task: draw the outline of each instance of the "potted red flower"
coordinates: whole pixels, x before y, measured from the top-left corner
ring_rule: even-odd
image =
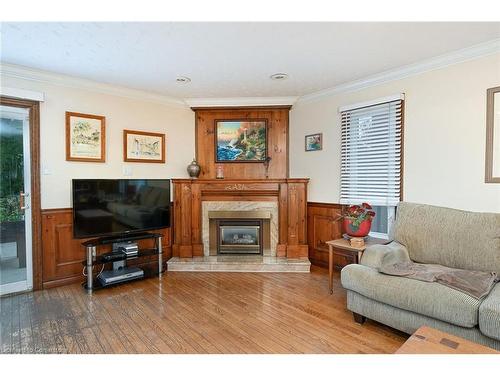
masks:
[[[372,206],[367,203],[363,203],[360,205],[351,205],[345,212],[343,216],[343,229],[345,233],[352,237],[363,237],[367,236],[370,231],[372,221],[375,216],[375,212],[372,210]]]

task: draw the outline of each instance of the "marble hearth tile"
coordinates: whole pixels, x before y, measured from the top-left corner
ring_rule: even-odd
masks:
[[[303,259],[296,259],[278,258],[274,256],[205,256],[203,257],[183,258],[173,257],[168,262],[168,271],[184,271],[189,272],[193,271],[208,272],[310,272],[310,266],[311,264],[307,258]]]
[[[202,204],[202,239],[204,247],[204,255],[209,257],[209,224],[208,211],[249,211],[260,210],[269,211],[271,214],[270,226],[271,238],[271,250],[270,254],[265,254],[263,255],[275,257],[279,237],[278,226],[278,202],[252,201],[204,201]]]

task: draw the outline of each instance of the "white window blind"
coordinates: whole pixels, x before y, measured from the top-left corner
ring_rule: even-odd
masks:
[[[400,99],[364,107],[345,110],[341,112],[341,204],[358,204],[364,201],[377,206],[395,206],[400,200],[401,174],[402,109],[403,100]]]

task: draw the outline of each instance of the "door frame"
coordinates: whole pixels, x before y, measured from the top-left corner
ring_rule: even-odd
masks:
[[[25,108],[29,110],[29,124],[31,171],[31,197],[32,223],[32,250],[33,290],[38,290],[42,289],[42,260],[41,221],[40,177],[40,103],[37,101],[0,96],[0,105],[4,105],[9,106]]]

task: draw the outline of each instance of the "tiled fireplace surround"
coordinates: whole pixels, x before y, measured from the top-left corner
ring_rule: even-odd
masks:
[[[210,256],[217,255],[216,241],[214,241],[214,231],[210,227],[215,218],[225,218],[230,219],[239,218],[244,219],[253,218],[269,220],[270,228],[269,232],[270,238],[270,247],[263,247],[263,256],[276,256],[276,249],[278,242],[278,206],[277,202],[259,202],[237,201],[206,201],[202,203],[202,236],[204,252],[204,256]],[[266,239],[261,240],[266,243]]]

